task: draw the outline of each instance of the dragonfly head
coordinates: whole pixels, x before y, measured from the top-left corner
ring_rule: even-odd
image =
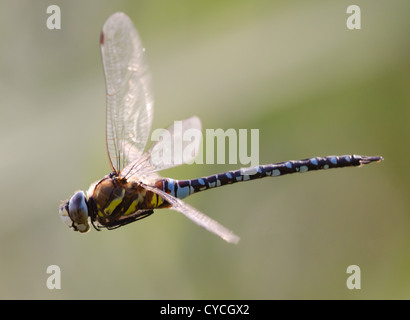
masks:
[[[87,199],[85,193],[82,191],[77,191],[70,199],[61,204],[59,209],[59,213],[64,223],[68,225],[73,231],[79,231],[80,233],[84,233],[89,231],[90,227],[88,219],[88,212]]]

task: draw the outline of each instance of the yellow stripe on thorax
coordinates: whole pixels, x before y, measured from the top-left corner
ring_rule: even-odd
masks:
[[[151,204],[152,208],[158,208],[162,203],[163,205],[164,201],[160,196],[155,193],[154,192],[151,200]]]
[[[124,197],[125,191],[125,189],[122,189],[121,195],[113,199],[105,209],[103,210],[105,215],[111,215],[112,213],[115,209],[122,201]]]
[[[127,210],[124,214],[125,216],[133,213],[136,211],[137,211],[137,207],[138,205],[141,201],[140,197],[138,194],[138,198],[132,202],[128,209]]]

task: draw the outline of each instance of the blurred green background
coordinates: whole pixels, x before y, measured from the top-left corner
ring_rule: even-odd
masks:
[[[410,299],[410,181],[409,158],[410,119],[409,0],[355,1],[362,11],[362,29],[351,31],[346,28],[346,9],[352,1],[190,1],[93,1],[1,1],[0,6],[0,165],[2,176],[0,187],[0,298],[5,299],[310,299]],[[204,129],[259,128],[260,163],[270,163],[316,156],[339,154],[383,155],[385,162],[362,167],[259,180],[210,191],[187,198],[187,202],[234,231],[242,238],[237,246],[229,244],[198,227],[178,213],[162,209],[149,218],[114,231],[91,232],[83,235],[70,231],[60,220],[57,206],[77,189],[87,190],[89,185],[109,172],[105,143],[105,88],[99,48],[99,34],[106,17],[117,11],[123,11],[131,17],[143,40],[154,81],[155,109],[153,128],[166,127],[173,121],[195,115],[200,116]],[[163,175],[179,179],[199,177],[241,167],[230,165],[191,165],[164,171]],[[46,8],[52,4],[60,5],[62,13],[62,30],[48,30]],[[49,290],[46,286],[48,265],[59,265],[62,273],[62,290]],[[354,264],[361,268],[361,290],[348,290],[346,268]]]

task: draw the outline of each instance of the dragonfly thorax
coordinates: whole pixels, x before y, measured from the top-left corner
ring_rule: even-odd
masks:
[[[66,201],[61,205],[59,209],[59,213],[64,223],[68,225],[73,231],[78,231],[82,233],[88,232],[90,228],[89,221],[88,216],[89,218],[88,212],[87,199],[86,194],[82,191],[77,191],[70,199]]]
[[[141,183],[137,181],[129,181],[125,178],[121,178],[116,175],[111,174],[106,176],[95,185],[89,193],[90,199],[89,199],[93,204],[92,208],[95,208],[95,214],[90,216],[94,216],[99,224],[104,226],[112,224],[114,222],[137,213],[141,210],[145,210],[154,209],[164,204],[164,200],[152,192],[147,191]]]

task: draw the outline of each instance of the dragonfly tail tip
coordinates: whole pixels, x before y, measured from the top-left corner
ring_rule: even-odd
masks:
[[[361,156],[360,163],[363,164],[368,164],[372,162],[380,162],[384,160],[385,159],[381,156],[363,156],[362,158]]]

